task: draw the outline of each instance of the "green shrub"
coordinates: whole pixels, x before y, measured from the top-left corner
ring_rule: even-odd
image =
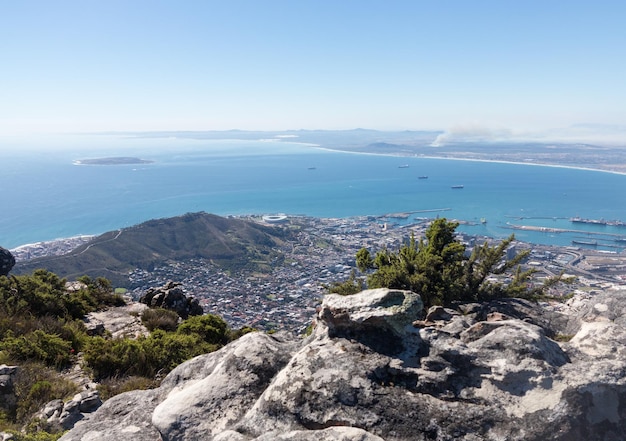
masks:
[[[226,322],[219,316],[211,314],[205,314],[207,315],[195,316],[190,317],[181,323],[178,328],[177,333],[188,335],[197,334],[203,341],[213,344],[224,344],[228,342],[228,330]]]
[[[196,356],[202,354],[212,352],[219,349],[220,345],[211,343],[205,341],[197,334],[192,334],[188,335],[176,333],[168,333],[158,330],[153,333],[150,338],[145,340],[145,347],[149,354],[154,366],[155,374],[165,374],[183,362]]]
[[[419,293],[424,304],[424,311],[434,305],[449,305],[457,301],[466,302],[486,301],[506,297],[536,300],[545,297],[546,290],[558,283],[571,281],[561,274],[548,279],[541,285],[537,286],[530,283],[536,269],[521,270],[521,262],[529,256],[530,250],[523,250],[510,259],[507,256],[507,250],[515,238],[511,235],[492,247],[488,242],[474,246],[470,255],[466,255],[466,247],[456,236],[456,229],[460,224],[441,217],[432,222],[425,233],[425,238],[417,241],[413,235],[396,253],[386,249],[379,250],[373,259],[368,249],[362,248],[356,255],[357,268],[361,271],[368,274],[367,285],[371,288],[383,288],[404,289]],[[510,279],[509,283],[492,282],[491,275],[507,275]]]
[[[55,399],[65,400],[70,398],[78,392],[78,387],[72,382],[66,379],[59,373],[54,370],[36,362],[25,362],[27,363],[21,364],[15,379],[14,387],[17,398],[17,407],[16,414],[12,416],[14,422],[21,426],[28,423],[32,415],[38,411],[47,403]]]
[[[342,295],[352,295],[360,292],[366,289],[365,280],[356,277],[356,271],[352,269],[350,276],[346,281],[342,282],[334,282],[329,286],[324,287],[330,292],[328,293],[332,293]]]
[[[39,431],[31,433],[24,433],[16,431],[10,430],[7,432],[13,435],[12,441],[56,441],[64,434],[63,432],[55,433],[49,433],[45,431]],[[31,431],[39,428],[30,428]]]
[[[152,376],[152,369],[143,346],[144,337],[137,340],[123,339],[116,339],[106,340],[101,337],[94,337],[89,342],[84,352],[84,359],[88,366],[93,370],[94,376],[98,379],[112,377],[121,377],[129,375]]]
[[[87,285],[89,294],[95,299],[97,310],[105,306],[124,306],[126,302],[121,294],[114,291],[110,282],[110,281],[103,277],[99,277],[94,280],[87,276],[77,279]]]
[[[57,335],[49,334],[41,330],[36,330],[23,336],[13,337],[10,333],[0,344],[0,349],[6,352],[9,358],[21,361],[34,360],[42,361],[48,366],[59,368],[66,367],[70,361],[72,347],[70,342],[64,340]]]
[[[106,306],[120,306],[125,304],[123,297],[114,293],[108,280],[101,278],[93,280],[88,277],[83,277],[79,279],[87,287],[77,291],[67,292],[65,288],[66,280],[60,278],[55,274],[39,268],[30,275],[25,275],[0,278],[0,309],[6,316],[24,316],[31,315],[35,317],[51,316],[57,318],[79,319],[88,313]]]
[[[139,376],[129,376],[127,377],[112,377],[103,379],[98,386],[99,393],[102,400],[106,400],[114,396],[128,391],[139,390],[143,390],[155,388],[159,386],[159,381]]]
[[[126,376],[139,376],[149,378],[154,378],[158,375],[163,375],[181,363],[195,356],[218,349],[221,345],[205,341],[200,334],[192,333],[188,334],[167,332],[160,330],[156,330],[148,337],[141,337],[137,340],[121,339],[106,340],[100,337],[95,337],[91,339],[84,353],[84,358],[87,365],[93,372],[95,377],[100,380],[108,378],[122,378]]]
[[[245,326],[237,330],[230,330],[228,333],[228,341],[233,341],[248,333],[255,332],[257,332],[257,329],[247,326]]]
[[[166,331],[174,331],[178,328],[179,316],[176,312],[162,308],[150,308],[143,311],[141,318],[142,322],[150,332],[159,329]]]

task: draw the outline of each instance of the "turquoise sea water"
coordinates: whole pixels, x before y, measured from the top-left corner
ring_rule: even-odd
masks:
[[[227,140],[144,139],[105,137],[84,137],[67,144],[55,140],[53,153],[40,153],[3,145],[0,184],[2,191],[2,213],[0,217],[0,246],[12,248],[22,244],[82,234],[95,234],[136,224],[152,218],[174,216],[189,212],[204,211],[221,215],[236,214],[298,214],[322,217],[344,217],[416,211],[410,218],[443,216],[470,222],[459,229],[474,234],[505,237],[514,232],[521,241],[570,246],[573,240],[597,241],[602,249],[619,250],[626,247],[626,242],[614,242],[615,238],[626,237],[626,227],[574,224],[571,217],[626,221],[626,176],[602,172],[552,167],[408,157],[380,156],[335,152],[295,143]],[[135,156],[156,161],[151,164],[108,166],[73,165],[73,159],[109,156]],[[576,230],[568,233],[510,230],[510,224]]]

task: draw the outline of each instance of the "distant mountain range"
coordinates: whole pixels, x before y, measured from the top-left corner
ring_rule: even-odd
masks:
[[[339,130],[245,131],[241,130],[219,131],[122,132],[116,133],[135,137],[154,138],[167,138],[171,137],[204,140],[208,139],[279,140],[311,144],[334,150],[354,152],[404,156],[427,156],[445,158],[514,162],[533,164],[544,164],[588,168],[626,173],[626,149],[621,141],[595,144],[585,143],[585,132],[602,130],[608,137],[611,133],[618,139],[623,139],[623,127],[582,125],[571,128],[582,137],[576,141],[570,141],[572,133],[562,132],[545,133],[545,137],[518,138],[507,131],[491,130],[487,128],[462,128],[447,132],[439,131],[381,131],[365,129]]]
[[[197,258],[211,259],[212,263],[226,270],[238,270],[247,269],[264,273],[270,270],[270,263],[281,263],[282,254],[275,250],[291,235],[286,230],[236,218],[227,218],[201,212],[169,218],[151,220],[135,226],[105,233],[96,237],[88,243],[63,256],[45,257],[19,263],[13,268],[12,274],[27,274],[38,268],[44,268],[66,278],[71,279],[85,275],[92,277],[106,277],[116,286],[129,286],[128,272],[135,269],[150,270],[166,262]]]

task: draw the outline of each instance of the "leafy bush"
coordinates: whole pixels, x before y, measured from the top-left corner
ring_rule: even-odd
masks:
[[[57,441],[63,434],[62,432],[56,433],[50,433],[43,431],[39,431],[32,433],[24,433],[17,431],[11,430],[6,431],[13,436],[12,441]]]
[[[356,278],[356,271],[352,270],[350,276],[346,281],[342,282],[335,282],[329,286],[326,286],[327,292],[342,295],[350,295],[358,293],[365,289],[365,280]]]
[[[178,326],[179,316],[175,311],[169,310],[162,308],[150,308],[143,311],[141,318],[142,322],[150,332],[159,329],[166,331],[176,331]]]
[[[188,317],[178,328],[177,333],[181,334],[190,335],[197,334],[203,341],[214,344],[224,344],[228,342],[227,324],[221,317],[211,314],[204,315]]]
[[[194,333],[188,334],[171,333],[156,329],[149,337],[141,337],[137,340],[121,339],[106,340],[100,337],[94,337],[85,351],[84,356],[85,361],[97,379],[114,378],[121,378],[127,376],[138,376],[150,378],[165,374],[181,363],[195,356],[216,350],[221,346],[204,341],[202,336]]]
[[[87,276],[83,276],[78,279],[78,281],[84,283],[87,287],[89,295],[95,300],[94,305],[97,310],[105,306],[124,306],[126,303],[122,295],[115,292],[112,287],[110,281],[103,277],[99,277],[94,280]]]
[[[149,361],[142,343],[143,337],[137,340],[123,339],[124,338],[107,340],[101,337],[94,337],[90,341],[84,353],[84,359],[88,367],[92,369],[96,379],[111,377],[121,377],[129,375],[151,376],[152,370]]]
[[[57,335],[49,334],[41,330],[36,330],[23,336],[14,337],[9,333],[0,344],[0,349],[6,352],[9,358],[22,361],[33,360],[37,360],[42,362],[49,366],[60,368],[67,366],[70,361],[71,352],[72,348],[71,343],[63,339]]]
[[[21,364],[16,377],[14,386],[17,398],[17,407],[16,414],[11,417],[18,425],[23,425],[29,422],[29,418],[36,412],[40,410],[45,404],[55,399],[68,399],[78,392],[78,387],[72,382],[64,378],[56,371],[36,362],[28,362]]]
[[[204,341],[201,335],[195,334],[190,334],[168,333],[158,330],[153,332],[149,339],[144,340],[146,351],[150,354],[150,358],[153,364],[154,375],[159,374],[165,374],[183,362],[196,356],[217,350],[221,345]]]
[[[455,236],[455,231],[459,224],[441,218],[434,221],[425,232],[426,239],[418,242],[413,237],[395,253],[385,249],[377,252],[374,259],[364,247],[356,255],[357,266],[362,271],[374,270],[367,278],[369,288],[390,288],[410,290],[420,294],[426,309],[433,305],[448,305],[456,301],[482,301],[505,297],[514,297],[536,300],[542,297],[546,288],[564,280],[561,275],[548,280],[543,286],[533,287],[528,282],[535,270],[521,271],[519,263],[528,256],[528,251],[523,251],[511,259],[506,259],[506,249],[515,240],[513,235],[493,247],[486,244],[475,247],[468,258],[465,254],[465,247]],[[490,282],[490,274],[499,275],[512,272],[511,283]]]
[[[20,276],[5,277],[0,280],[0,304],[8,315],[24,315],[28,313],[38,317],[49,315],[57,317],[64,316],[67,312],[64,307],[62,298],[65,293],[65,280],[60,278],[54,274],[43,270],[36,270],[32,275]]]
[[[65,287],[66,280],[60,278],[55,274],[39,268],[30,275],[0,277],[0,310],[7,316],[22,316],[31,315],[35,317],[51,316],[55,318],[80,319],[90,312],[106,306],[120,306],[125,303],[122,296],[114,294],[109,282],[103,278],[92,280],[88,277],[83,277],[79,279],[86,287],[77,291],[68,292]]]
[[[230,330],[228,333],[228,341],[233,341],[248,333],[255,332],[257,332],[257,329],[247,326],[242,327],[236,330]]]
[[[74,353],[83,352],[86,366],[101,383],[103,399],[128,390],[143,389],[157,386],[159,378],[181,363],[195,356],[212,351],[252,329],[246,328],[231,332],[222,318],[213,315],[192,317],[178,325],[179,317],[175,312],[160,309],[146,311],[142,319],[151,332],[151,336],[134,339],[108,339],[88,336],[82,320],[87,313],[108,306],[124,305],[124,299],[113,292],[107,279],[82,277],[78,290],[66,290],[64,279],[44,270],[36,270],[33,274],[8,278],[0,276],[0,363],[20,365],[15,385],[18,402],[17,408],[9,414],[0,412],[0,431],[13,432],[15,441],[55,441],[61,434],[48,433],[55,430],[45,420],[29,419],[48,402],[54,399],[67,399],[77,392],[75,384],[62,378],[56,370],[70,366]]]

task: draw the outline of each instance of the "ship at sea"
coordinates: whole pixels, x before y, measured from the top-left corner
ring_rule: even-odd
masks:
[[[428,179],[428,176],[424,175],[420,176],[419,175],[418,179]]]
[[[570,222],[575,223],[589,224],[596,225],[607,226],[626,227],[626,222],[620,221],[618,220],[610,221],[603,219],[586,219],[577,216],[570,218]]]
[[[463,189],[464,187],[464,185],[454,185],[450,187],[453,189]]]
[[[603,219],[586,219],[578,217],[573,217],[569,220],[573,223],[596,224],[594,225],[607,225],[607,221]]]

